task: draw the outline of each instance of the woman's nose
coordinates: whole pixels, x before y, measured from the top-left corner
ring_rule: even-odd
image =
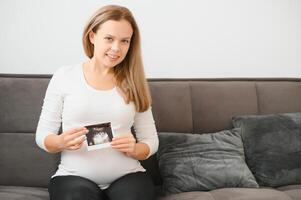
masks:
[[[119,42],[116,42],[112,43],[111,49],[118,52],[119,50],[120,52],[120,46]]]

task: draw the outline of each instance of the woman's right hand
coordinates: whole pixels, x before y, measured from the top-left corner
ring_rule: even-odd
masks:
[[[86,134],[88,133],[88,129],[84,127],[80,127],[82,128],[76,128],[70,129],[66,131],[59,135],[58,134],[59,140],[58,145],[59,143],[59,149],[64,150],[75,150],[80,149],[86,139]]]

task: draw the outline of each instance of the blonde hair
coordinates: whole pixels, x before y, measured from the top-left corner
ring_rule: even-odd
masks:
[[[141,112],[146,111],[150,107],[151,103],[151,98],[149,88],[145,77],[142,59],[141,54],[141,48],[140,35],[138,27],[136,22],[131,12],[125,7],[114,5],[109,5],[103,7],[96,11],[88,21],[84,29],[83,36],[83,44],[84,50],[86,54],[89,58],[92,58],[94,54],[94,47],[89,38],[89,34],[92,30],[95,33],[101,25],[105,22],[109,20],[113,20],[117,21],[124,20],[128,21],[131,25],[133,30],[133,34],[131,40],[129,49],[126,56],[122,62],[113,68],[114,75],[117,82],[117,86],[121,91],[127,104],[134,101],[136,111]]]

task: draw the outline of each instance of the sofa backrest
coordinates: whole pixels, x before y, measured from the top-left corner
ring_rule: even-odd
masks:
[[[50,79],[50,76],[12,75],[0,75],[0,185],[29,186],[44,187],[48,185],[49,177],[55,172],[59,159],[59,155],[50,155],[39,148],[35,143],[35,131],[38,121],[46,89]]]
[[[232,128],[231,121],[232,116],[240,114],[261,114],[291,112],[301,112],[301,79],[148,79],[153,100],[152,108],[158,132],[206,133]],[[46,89],[50,79],[50,75],[12,75],[0,74],[0,185],[34,186],[39,187],[46,187],[50,177],[56,170],[59,160],[59,154],[49,154],[38,148],[35,142],[35,131],[38,121]],[[142,162],[158,185],[161,182],[156,161],[156,157],[153,156],[149,159]]]
[[[294,112],[301,111],[301,79],[249,79],[244,79],[175,79],[153,79],[149,80],[153,101],[153,111],[158,131],[166,131],[194,133],[207,133],[232,128],[231,119],[234,115],[244,114],[264,114],[290,112]]]
[[[297,112],[301,112],[301,79],[273,78],[266,78],[254,79],[248,78],[240,79],[221,78],[219,79],[149,79],[153,101],[152,108],[158,132],[200,133],[209,133],[232,128],[231,120],[233,116],[247,114],[269,114],[274,113]],[[151,174],[157,184],[161,183],[158,167],[155,155],[148,160],[143,162],[144,166]]]

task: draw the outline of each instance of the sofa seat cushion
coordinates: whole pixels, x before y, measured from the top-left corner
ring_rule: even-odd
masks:
[[[195,192],[185,192],[171,195],[163,197],[160,197],[159,200],[294,200],[296,199],[290,197],[289,195],[284,192],[273,189],[263,188],[265,189],[259,188],[222,188],[224,189],[219,189],[213,190],[209,192],[193,191]]]
[[[284,192],[288,195],[294,200],[301,200],[301,185],[287,185],[289,186],[285,186],[277,188],[279,190]]]
[[[7,200],[49,200],[49,194],[47,188],[28,187],[8,186],[0,186],[0,199]]]
[[[209,192],[193,191],[195,192],[186,192],[175,194],[170,195],[163,197],[158,198],[158,200],[215,200]]]
[[[264,188],[222,188],[224,189],[219,189],[211,191],[210,192],[215,200],[293,200],[286,193],[274,189]]]

